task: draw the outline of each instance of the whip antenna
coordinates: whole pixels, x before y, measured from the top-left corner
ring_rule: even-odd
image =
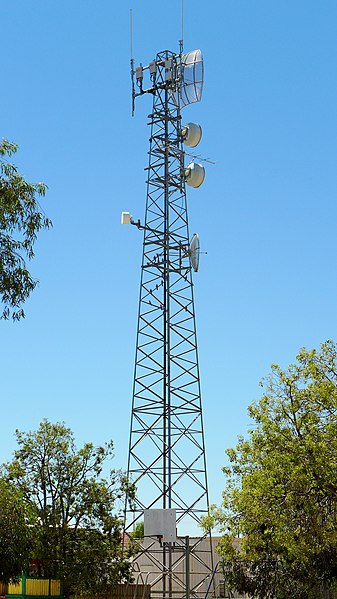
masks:
[[[184,0],[181,0],[181,38],[179,42],[180,49],[180,53],[181,55],[183,51],[184,41]]]
[[[135,96],[134,75],[134,61],[133,57],[132,36],[132,8],[130,8],[130,64],[131,72],[132,92],[132,116],[134,116],[135,106]]]

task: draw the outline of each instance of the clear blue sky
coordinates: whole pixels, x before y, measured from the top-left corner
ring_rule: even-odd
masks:
[[[287,366],[301,346],[314,347],[327,338],[337,339],[336,50],[336,1],[292,0],[185,0],[185,50],[202,48],[205,60],[205,84],[202,102],[184,109],[185,120],[198,122],[204,127],[200,153],[216,161],[216,166],[207,165],[206,181],[199,190],[188,189],[190,229],[199,233],[204,251],[200,271],[194,278],[210,496],[211,502],[219,502],[223,485],[224,452],[249,425],[246,406],[260,396],[259,381],[273,361]],[[64,422],[73,429],[79,443],[89,440],[99,444],[112,437],[116,448],[115,466],[126,467],[127,457],[142,241],[137,229],[120,226],[120,212],[127,209],[136,217],[143,218],[149,130],[146,123],[151,98],[140,98],[134,119],[130,113],[129,40],[129,3],[104,0],[0,0],[2,57],[1,68],[1,136],[19,143],[20,149],[15,162],[29,181],[45,181],[50,188],[43,206],[55,225],[52,231],[41,234],[31,271],[41,283],[26,306],[27,319],[21,323],[1,322],[1,462],[10,458],[15,446],[14,430],[35,429],[42,418]],[[177,50],[180,36],[180,0],[158,3],[134,0],[134,60],[147,64],[161,49]]]

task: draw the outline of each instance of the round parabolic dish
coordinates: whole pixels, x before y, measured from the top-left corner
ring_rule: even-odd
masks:
[[[183,107],[189,104],[201,101],[204,78],[204,70],[202,52],[198,49],[183,55],[181,60],[182,72],[182,79],[180,87],[180,106]]]
[[[199,237],[197,233],[195,233],[192,238],[191,240],[190,247],[190,260],[192,267],[195,272],[198,272],[199,267],[200,255],[200,244]]]
[[[181,130],[184,134],[183,141],[184,145],[193,148],[197,146],[200,142],[202,135],[202,127],[198,124],[193,123],[189,123]]]
[[[185,171],[185,178],[186,184],[195,188],[198,188],[203,182],[205,178],[205,170],[202,164],[191,162],[187,167]]]

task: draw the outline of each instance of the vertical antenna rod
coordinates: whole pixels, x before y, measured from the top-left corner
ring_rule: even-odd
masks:
[[[179,43],[180,49],[180,54],[184,53],[183,52],[184,42],[184,0],[181,0],[181,39]]]
[[[134,116],[135,106],[135,97],[134,76],[134,61],[133,56],[132,35],[132,8],[130,8],[130,65],[131,71],[132,91],[132,116]]]

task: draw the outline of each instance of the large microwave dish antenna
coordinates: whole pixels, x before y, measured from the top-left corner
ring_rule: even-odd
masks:
[[[199,268],[200,258],[200,243],[199,236],[196,232],[192,238],[190,244],[190,248],[189,252],[191,265],[194,271],[198,272]]]
[[[182,55],[181,60],[181,82],[179,91],[180,99],[180,107],[182,108],[192,103],[198,102],[201,100],[204,80],[204,70],[202,53],[200,49],[197,49]]]

